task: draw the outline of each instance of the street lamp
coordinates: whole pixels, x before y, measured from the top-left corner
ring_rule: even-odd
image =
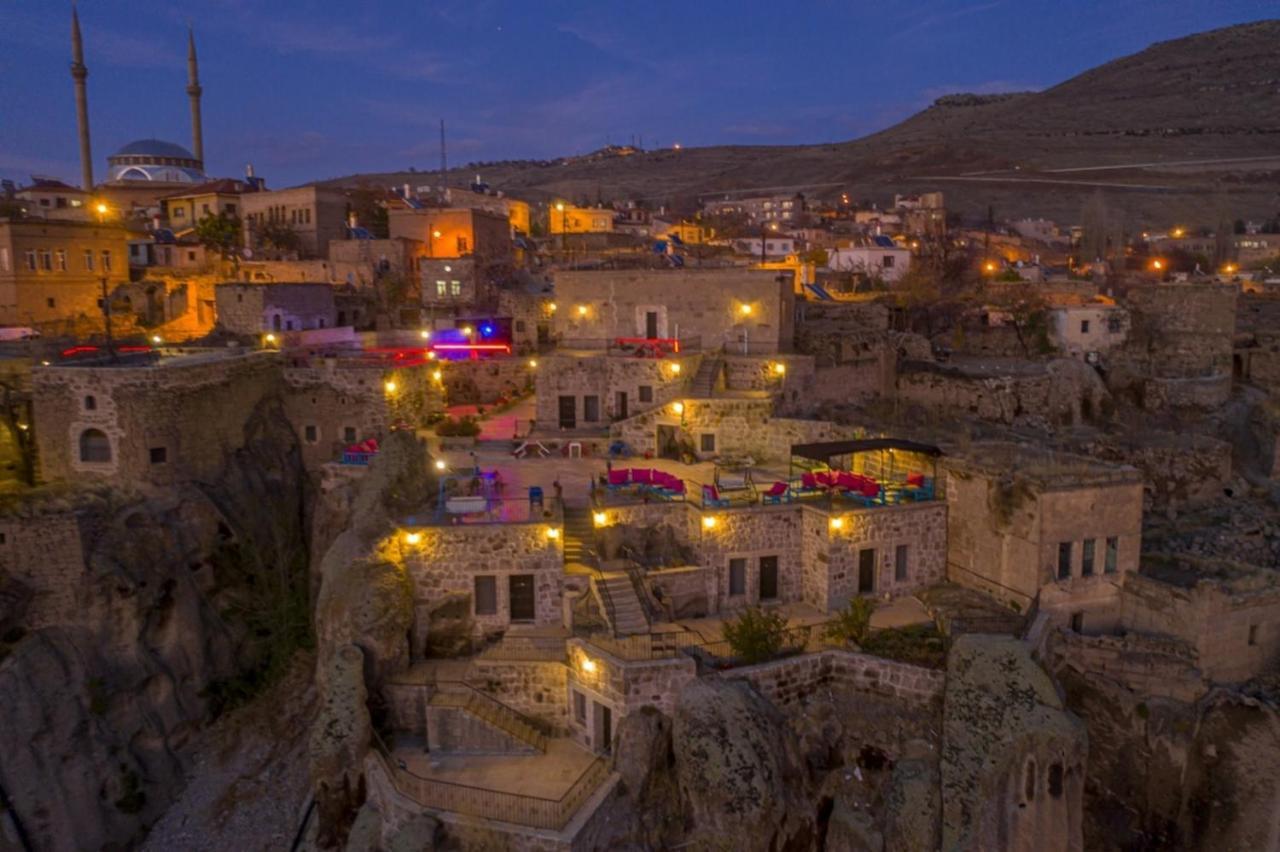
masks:
[[[438,239],[442,236],[442,232],[438,229],[434,229],[429,232],[429,257],[434,258],[434,239]]]

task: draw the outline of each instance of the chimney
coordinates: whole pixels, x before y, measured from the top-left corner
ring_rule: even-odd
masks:
[[[254,168],[252,163],[246,164],[245,173],[247,178],[252,179],[254,176]]]

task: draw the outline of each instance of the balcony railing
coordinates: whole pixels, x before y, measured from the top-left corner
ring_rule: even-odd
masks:
[[[553,799],[485,788],[421,776],[410,770],[391,752],[375,732],[375,743],[385,768],[399,792],[427,808],[547,830],[558,831],[564,827],[587,799],[596,791],[609,775],[608,761],[597,756],[559,799]]]

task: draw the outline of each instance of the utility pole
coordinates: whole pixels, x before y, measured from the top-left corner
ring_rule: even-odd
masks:
[[[442,201],[447,194],[447,153],[445,137],[445,123],[443,117],[440,122],[440,183],[442,194]]]

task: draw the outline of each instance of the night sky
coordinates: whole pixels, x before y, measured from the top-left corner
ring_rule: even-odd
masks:
[[[190,146],[185,73],[185,25],[194,24],[200,58],[207,170],[213,176],[239,176],[249,161],[273,188],[355,172],[438,167],[438,120],[448,123],[450,163],[517,158],[551,158],[643,137],[644,146],[809,143],[846,140],[886,127],[950,92],[1040,89],[1160,40],[1277,15],[1280,3],[1254,0],[931,0],[920,2],[882,0],[681,2],[591,2],[456,0],[350,0],[344,3],[291,0],[188,0],[178,3],[125,0],[81,0],[80,13],[86,48],[95,178],[105,175],[107,155],[130,140],[153,136]],[[0,0],[0,176],[25,183],[32,172],[77,181],[78,170],[69,40],[69,4],[53,0]]]

